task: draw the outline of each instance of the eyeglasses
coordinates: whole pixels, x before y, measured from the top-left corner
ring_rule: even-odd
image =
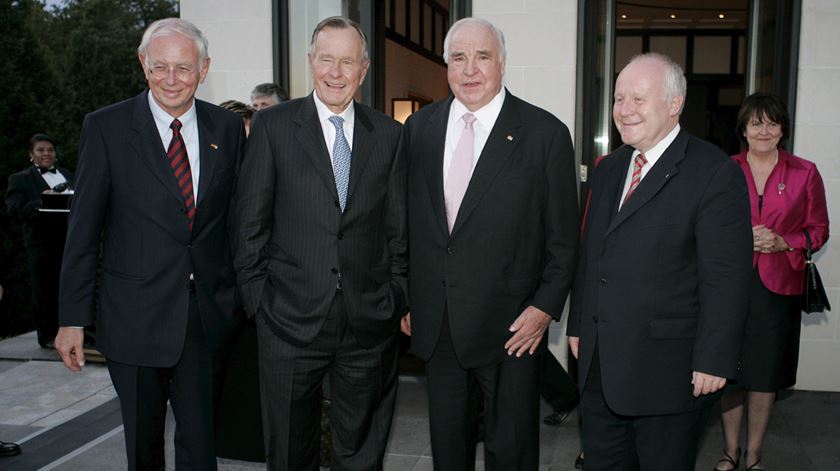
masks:
[[[770,133],[775,133],[781,131],[781,124],[770,121],[763,122],[753,121],[748,124],[748,128],[752,131],[757,132],[764,131]]]
[[[184,65],[168,66],[161,64],[154,64],[149,69],[150,74],[156,79],[160,80],[169,77],[170,73],[174,72],[175,76],[180,80],[189,80],[195,72],[195,66],[191,65]]]

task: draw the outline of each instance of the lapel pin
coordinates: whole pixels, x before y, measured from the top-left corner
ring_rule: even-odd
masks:
[[[218,145],[211,143],[210,146],[212,149],[217,150],[218,150]]]
[[[783,191],[784,191],[786,187],[784,183],[779,183],[778,186],[778,194],[781,195]]]
[[[509,141],[513,141],[513,136],[511,135],[509,135],[505,138]]]

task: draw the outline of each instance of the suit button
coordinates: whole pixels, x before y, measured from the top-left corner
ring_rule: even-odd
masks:
[[[340,204],[338,200],[335,200],[334,203],[335,207],[340,207]]]
[[[599,284],[602,285],[602,286],[607,284],[608,280],[606,278],[602,278],[599,280]]]
[[[192,244],[187,244],[186,248],[187,247],[189,249],[193,248],[192,247]]]
[[[343,233],[338,233],[337,235],[337,239],[340,240],[344,239],[343,238]]]
[[[187,211],[188,210],[184,207],[182,207],[178,210],[182,213],[186,213]]]
[[[447,249],[446,250],[449,255],[453,255],[455,253],[455,249],[452,247],[447,247]]]
[[[593,316],[592,319],[593,323],[597,324],[598,322],[598,318],[597,316]]]
[[[339,271],[335,268],[331,268],[330,271],[333,274],[337,274],[338,272]]]

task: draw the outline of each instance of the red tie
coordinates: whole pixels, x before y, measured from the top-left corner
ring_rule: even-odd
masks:
[[[180,132],[182,124],[178,119],[174,119],[170,126],[173,132],[173,136],[167,151],[167,156],[177,182],[184,198],[189,222],[189,228],[191,232],[196,209],[194,198],[192,178],[185,142]]]
[[[631,179],[631,183],[627,193],[624,198],[622,205],[626,203],[627,201],[637,188],[639,186],[641,179],[642,168],[647,162],[644,154],[640,153],[635,157],[634,162],[634,166]]]

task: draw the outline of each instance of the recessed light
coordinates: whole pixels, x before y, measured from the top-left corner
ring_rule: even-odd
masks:
[[[671,14],[670,17],[672,19],[676,19],[676,14]]]
[[[626,14],[622,14],[621,17],[623,19],[627,19],[627,15]]]
[[[725,18],[725,14],[721,13],[718,16],[719,19],[723,19]]]

